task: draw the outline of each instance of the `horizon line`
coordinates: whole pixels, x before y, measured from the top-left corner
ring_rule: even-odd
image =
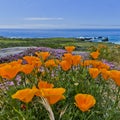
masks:
[[[13,28],[15,27],[11,28],[7,27],[9,28],[0,28],[1,29],[52,29],[50,30],[55,29],[120,29],[120,28],[116,28],[108,27],[104,28],[103,26],[103,28],[95,27],[97,28],[93,27],[95,28],[90,27],[92,28],[23,28],[25,27],[21,28]]]

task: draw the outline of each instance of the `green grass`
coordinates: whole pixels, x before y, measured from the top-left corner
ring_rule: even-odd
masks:
[[[119,55],[120,53],[120,45],[112,44],[113,43],[101,42],[95,42],[83,41],[77,40],[74,38],[24,38],[26,39],[20,38],[0,38],[0,49],[4,48],[21,46],[24,47],[36,46],[39,47],[44,47],[57,48],[64,49],[65,46],[69,46],[69,45],[71,46],[72,45],[76,47],[75,51],[89,51],[91,47],[92,48],[95,49],[91,51],[91,52],[95,50],[100,45],[98,44],[102,44],[106,46],[107,46],[107,52],[105,49],[101,57],[102,58],[119,63],[120,59]],[[116,47],[117,45],[117,49]]]
[[[89,47],[94,46],[96,46],[100,43],[90,42],[79,41],[74,38],[30,38],[32,39],[28,38],[24,39],[20,38],[16,39],[16,38],[11,39],[9,38],[0,38],[0,48],[14,47],[19,46],[39,46],[37,47],[41,46],[45,47],[58,48],[64,48],[64,46],[70,45],[74,45],[76,48],[76,50],[85,51],[87,51]],[[107,43],[102,43],[108,46],[111,46],[115,44]]]

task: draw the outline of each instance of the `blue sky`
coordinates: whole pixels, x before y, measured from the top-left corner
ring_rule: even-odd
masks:
[[[67,28],[120,28],[120,0],[0,0],[0,28],[30,28],[51,29],[58,28],[56,29]]]

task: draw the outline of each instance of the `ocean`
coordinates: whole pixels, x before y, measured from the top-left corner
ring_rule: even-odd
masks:
[[[110,43],[111,42],[116,44],[120,44],[120,29],[0,29],[0,36],[4,37],[13,38],[47,38],[60,37],[69,38],[73,37],[71,38],[84,37],[108,37]]]

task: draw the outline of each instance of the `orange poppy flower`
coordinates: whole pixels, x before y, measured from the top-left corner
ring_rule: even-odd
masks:
[[[97,68],[99,68],[100,64],[101,66],[101,61],[95,60],[91,60],[91,63],[92,67]]]
[[[74,55],[72,58],[72,63],[74,66],[79,65],[82,57],[79,55]]]
[[[36,87],[31,88],[33,89],[28,88],[21,90],[19,90],[14,94],[12,96],[13,99],[19,99],[19,100],[24,102],[27,103],[31,101],[35,94],[38,90],[37,91]]]
[[[49,83],[45,81],[40,80],[39,84],[38,82],[38,87],[39,89],[48,88],[53,88],[54,86],[54,85]]]
[[[71,53],[75,48],[75,46],[66,46],[65,49],[66,51]]]
[[[120,85],[120,71],[115,70],[111,70],[110,72],[110,76],[115,82],[119,87]]]
[[[21,65],[20,64],[13,66],[9,65],[11,64],[7,64],[2,67],[0,67],[0,76],[3,78],[9,79],[13,79],[18,73],[19,71],[20,73]]]
[[[101,69],[101,73],[103,78],[106,80],[108,80],[110,77],[110,71],[109,71],[105,69]]]
[[[100,54],[97,50],[96,52],[93,52],[89,55],[91,55],[93,59],[97,59]]]
[[[21,72],[24,72],[25,74],[29,74],[33,71],[34,67],[35,66],[28,64],[24,64],[26,65],[21,65]]]
[[[42,63],[38,57],[30,56],[26,56],[22,58],[27,61],[27,63],[34,66],[35,67],[39,67],[43,64]]]
[[[54,104],[60,100],[64,98],[66,98],[62,95],[65,91],[65,89],[63,88],[54,88],[53,89],[54,85],[41,80],[40,81],[38,84],[38,88],[39,88],[37,92],[34,94],[37,96],[42,97],[40,96],[47,98],[47,99],[50,104]]]
[[[50,53],[48,52],[36,52],[35,54],[43,60],[46,60],[50,55]]]
[[[63,54],[64,58],[63,56],[64,59],[63,60],[68,58],[72,58],[73,55],[70,53],[65,53]]]
[[[0,63],[0,68],[8,64],[9,63],[2,63],[1,65]]]
[[[64,60],[60,62],[60,65],[64,71],[66,71],[70,69],[71,67],[71,65],[68,61]]]
[[[47,98],[47,99],[49,103],[50,104],[54,104],[60,100],[65,98],[66,97],[62,94],[66,91],[65,90],[64,88],[53,88],[49,89],[42,89],[42,96],[46,98]]]
[[[62,58],[62,60],[64,60],[70,63],[71,65],[72,63],[72,59],[73,55],[70,53],[65,53]]]
[[[83,65],[81,66],[86,66],[86,67],[90,65],[91,65],[92,60],[85,60],[79,64]]]
[[[54,85],[49,83],[45,81],[40,80],[38,84],[38,88],[39,88],[35,95],[41,97],[42,95],[42,89],[53,88],[54,86]]]
[[[14,66],[22,63],[22,60],[20,58],[19,60],[10,62],[9,64]]]
[[[94,68],[103,69],[107,69],[107,70],[111,67],[101,61],[96,60],[92,60],[92,63],[91,63]]]
[[[102,62],[101,63],[101,64],[99,68],[102,69],[106,69],[106,70],[110,69],[110,66]]]
[[[46,67],[54,67],[58,66],[59,62],[60,61],[56,59],[52,59],[45,62],[45,64]]]
[[[95,79],[98,75],[100,72],[101,71],[96,68],[89,68],[89,72],[91,76],[91,77]]]
[[[75,46],[67,46],[65,47],[66,51],[71,53],[75,48]]]
[[[75,105],[83,112],[87,111],[92,107],[94,106],[96,102],[95,98],[91,95],[87,94],[77,94],[75,97],[75,101],[76,101]]]

